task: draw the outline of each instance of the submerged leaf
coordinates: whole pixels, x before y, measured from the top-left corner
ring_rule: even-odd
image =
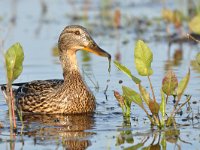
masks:
[[[149,76],[153,74],[153,71],[151,67],[151,64],[153,60],[153,55],[150,49],[143,41],[139,40],[136,43],[135,49],[134,52],[134,59],[136,68],[138,72],[141,76]]]
[[[21,43],[17,43],[13,45],[6,51],[8,52],[6,52],[4,57],[5,57],[6,66],[8,82],[11,83],[16,79],[18,78],[18,77],[21,73],[23,69],[23,68],[22,64],[24,59],[24,55],[23,50],[20,44]]]
[[[123,94],[125,96],[125,100],[126,98],[129,102],[133,102],[137,104],[138,105],[143,108],[142,98],[140,96],[140,94],[139,94],[130,88],[125,86],[122,86]]]
[[[186,88],[188,84],[190,77],[190,68],[188,72],[186,75],[179,83],[177,90],[178,99],[179,101]]]
[[[146,90],[140,83],[139,85],[139,89],[142,97],[147,106],[149,105],[149,101],[151,100],[150,95]]]
[[[129,77],[137,84],[138,84],[142,81],[136,77],[132,75],[131,71],[125,66],[116,61],[114,61],[114,63],[118,69],[124,73]]]
[[[166,73],[166,74],[164,78],[163,77],[162,85],[162,89],[165,94],[169,96],[169,95],[173,95],[174,94],[176,89],[178,86],[178,81],[176,76],[174,72],[170,70]]]

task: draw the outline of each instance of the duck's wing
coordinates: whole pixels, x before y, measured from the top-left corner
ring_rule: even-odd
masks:
[[[31,93],[39,93],[43,91],[47,91],[46,92],[54,90],[58,88],[62,85],[64,81],[60,79],[54,79],[52,80],[37,80],[29,82],[18,83],[14,83],[11,85],[15,88],[13,88],[14,95],[17,99],[17,97]],[[4,95],[5,97],[6,95],[6,85],[1,85],[1,89]]]
[[[55,79],[51,80],[36,80],[31,82],[23,83],[16,83],[12,85],[14,86],[18,86],[18,88],[15,92],[16,95],[20,93],[34,93],[44,91],[50,91],[54,90],[58,88],[62,85],[64,81],[59,79]]]

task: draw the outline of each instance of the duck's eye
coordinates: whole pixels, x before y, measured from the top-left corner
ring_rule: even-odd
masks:
[[[75,31],[76,36],[77,35],[80,35],[80,31]]]

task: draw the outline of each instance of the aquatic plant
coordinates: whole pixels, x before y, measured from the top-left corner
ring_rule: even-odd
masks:
[[[200,14],[198,14],[192,18],[188,24],[190,31],[194,32],[192,33],[200,34]]]
[[[188,84],[190,76],[190,69],[184,78],[179,82],[175,74],[172,70],[169,70],[164,77],[162,82],[161,93],[161,104],[158,103],[154,93],[154,89],[150,77],[153,73],[153,69],[151,68],[151,64],[153,60],[153,54],[150,48],[142,41],[138,40],[135,47],[134,54],[134,61],[136,69],[139,75],[144,76],[148,78],[150,89],[152,94],[152,98],[146,88],[141,84],[141,80],[133,75],[129,69],[125,66],[116,61],[114,63],[118,69],[131,78],[134,83],[138,86],[139,93],[131,88],[124,86],[122,88],[123,93],[121,96],[118,91],[114,91],[114,94],[120,105],[122,109],[123,115],[126,117],[130,117],[131,103],[133,102],[139,106],[146,114],[150,121],[152,125],[156,125],[160,128],[167,126],[175,125],[175,120],[174,118],[177,112],[179,112],[184,105],[190,100],[191,96],[188,96],[186,100],[183,104],[179,105],[182,96]],[[169,115],[166,115],[166,107],[169,96],[174,96],[176,99],[173,109]]]
[[[199,66],[200,64],[200,52],[198,53],[197,53],[196,57],[196,61],[198,64]]]
[[[183,14],[178,10],[172,10],[164,8],[162,11],[162,17],[165,21],[166,19],[166,22],[171,23],[173,24],[175,28],[180,28],[182,26],[183,18]]]
[[[22,63],[23,63],[24,58],[24,54],[22,46],[21,47],[20,43],[15,43],[7,50],[4,56],[5,61],[5,65],[7,77],[6,94],[6,101],[8,105],[9,111],[10,127],[11,131],[14,129],[16,129],[15,110],[15,105],[13,93],[12,86],[13,81],[17,79],[21,73],[23,69]]]

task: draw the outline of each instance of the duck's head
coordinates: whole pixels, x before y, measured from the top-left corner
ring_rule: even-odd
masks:
[[[111,58],[111,55],[99,47],[89,34],[85,28],[81,26],[77,25],[72,25],[65,27],[65,28],[62,32],[59,38],[58,45],[61,56],[64,53],[69,52],[73,53],[77,51],[78,50],[84,50],[95,54],[101,56]]]

